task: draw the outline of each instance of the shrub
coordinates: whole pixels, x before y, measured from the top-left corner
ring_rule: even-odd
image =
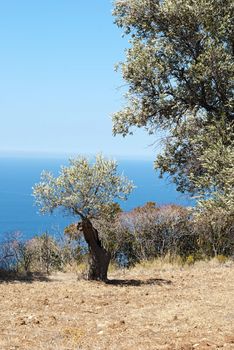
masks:
[[[222,264],[226,263],[228,259],[226,256],[222,255],[217,255],[216,258],[219,263]]]
[[[186,260],[186,264],[191,265],[193,265],[195,263],[195,259],[193,255],[188,255],[190,256],[187,256]]]
[[[195,229],[198,233],[198,244],[200,249],[203,254],[207,256],[212,257],[219,255],[229,256],[233,255],[234,251],[234,216],[225,210],[221,208],[208,208],[197,212],[194,217],[194,225]]]

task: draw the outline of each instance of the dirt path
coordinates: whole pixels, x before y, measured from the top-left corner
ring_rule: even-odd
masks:
[[[225,265],[215,265],[199,264],[192,267],[183,268],[167,267],[163,268],[155,266],[144,268],[139,267],[124,273],[120,271],[111,274],[112,283],[106,285],[101,283],[82,281],[78,281],[74,274],[58,274],[54,276],[47,282],[36,282],[28,283],[22,282],[0,283],[0,290],[1,309],[0,314],[0,350],[27,349],[59,350],[114,349],[112,350],[183,349],[234,349],[234,265],[230,263]]]

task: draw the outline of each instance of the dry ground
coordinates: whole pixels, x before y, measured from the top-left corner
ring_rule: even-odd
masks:
[[[1,303],[0,318],[0,349],[60,350],[113,349],[119,350],[176,349],[186,350],[193,349],[234,349],[234,264],[229,262],[223,265],[212,263],[198,263],[191,267],[176,267],[154,263],[150,265],[140,266],[128,271],[118,271],[111,273],[109,277],[114,280],[109,284],[79,280],[75,274],[55,274],[47,281],[22,282],[18,281],[0,283],[0,299]]]

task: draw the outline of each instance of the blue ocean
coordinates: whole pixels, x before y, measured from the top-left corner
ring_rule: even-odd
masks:
[[[32,197],[32,188],[34,184],[40,181],[40,175],[43,170],[48,170],[57,175],[61,165],[68,165],[68,161],[64,159],[48,158],[0,157],[0,240],[2,240],[5,234],[17,231],[22,233],[23,237],[28,238],[46,231],[55,235],[63,232],[64,227],[77,219],[73,217],[64,217],[61,211],[55,215],[40,215]],[[153,162],[149,160],[122,160],[118,160],[120,174],[123,172],[127,177],[133,181],[136,187],[127,201],[121,203],[122,210],[128,211],[149,201],[153,201],[160,205],[169,204],[173,203],[185,206],[190,206],[194,205],[194,201],[176,191],[175,186],[165,179],[159,179],[158,175],[153,168]]]

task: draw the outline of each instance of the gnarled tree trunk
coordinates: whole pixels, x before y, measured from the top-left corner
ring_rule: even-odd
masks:
[[[94,280],[107,281],[107,274],[108,268],[110,261],[111,256],[102,245],[100,240],[98,236],[98,232],[93,226],[90,220],[84,218],[78,225],[78,229],[83,231],[84,238],[88,245],[90,254],[89,259],[89,265],[88,276],[87,276],[89,280]]]

